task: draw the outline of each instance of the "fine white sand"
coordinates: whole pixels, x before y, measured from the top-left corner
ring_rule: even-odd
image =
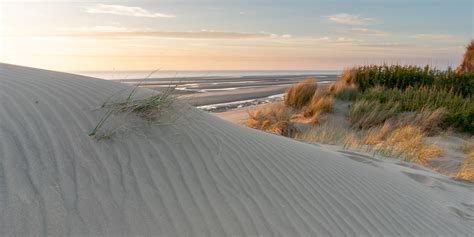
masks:
[[[474,187],[472,183],[460,182],[424,169],[415,169],[372,159],[362,155],[345,151],[334,151],[235,125],[178,102],[164,112],[162,125],[152,125],[135,117],[133,124],[126,124],[127,117],[114,121],[125,123],[127,128],[110,139],[97,141],[87,135],[105,112],[100,106],[110,95],[129,86],[118,83],[62,73],[0,64],[0,236],[329,236],[473,236],[474,216]],[[143,88],[139,93],[146,94],[151,92]]]

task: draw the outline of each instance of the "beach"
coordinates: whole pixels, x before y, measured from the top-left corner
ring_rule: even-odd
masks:
[[[259,76],[233,76],[205,77],[171,78],[122,79],[118,79],[112,80],[119,82],[151,89],[164,90],[170,87],[174,87],[177,96],[195,106],[208,106],[202,109],[213,107],[224,107],[231,103],[235,106],[246,103],[255,102],[257,103],[262,100],[280,97],[291,86],[303,80],[310,78],[314,78],[322,85],[326,85],[335,81],[338,74],[310,74],[308,75],[281,75]]]

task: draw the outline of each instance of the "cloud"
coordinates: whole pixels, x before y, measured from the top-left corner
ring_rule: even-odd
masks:
[[[446,34],[418,34],[411,37],[422,40],[441,41],[453,41],[457,39],[458,38],[454,35]]]
[[[365,47],[374,48],[391,49],[389,48],[398,49],[407,49],[416,48],[420,48],[420,46],[419,45],[411,44],[405,44],[394,42],[385,42],[383,43],[362,44],[358,46]]]
[[[134,37],[144,37],[165,38],[188,39],[248,39],[271,38],[291,38],[291,35],[278,35],[265,32],[258,32],[254,33],[248,32],[235,32],[200,30],[202,31],[167,31],[145,30],[127,30],[126,28],[118,27],[96,26],[97,27],[81,28],[77,31],[55,34],[57,36],[87,37],[121,38]]]
[[[87,32],[126,32],[129,30],[125,27],[117,26],[95,26],[93,27],[82,27],[78,30],[80,31]]]
[[[341,13],[337,14],[331,15],[324,17],[331,21],[342,24],[351,25],[368,25],[372,24],[376,22],[376,19],[372,18],[365,18],[357,15],[353,15],[345,13]]]
[[[119,5],[97,4],[95,6],[91,7],[86,7],[85,10],[87,13],[100,14],[108,14],[139,17],[162,18],[168,18],[175,17],[175,15],[159,13],[157,12],[152,12],[147,10],[140,7],[134,7]]]
[[[343,33],[347,33],[361,35],[381,36],[385,36],[389,35],[389,33],[384,31],[374,29],[362,28],[354,27],[356,28],[344,29],[337,29],[336,32]]]

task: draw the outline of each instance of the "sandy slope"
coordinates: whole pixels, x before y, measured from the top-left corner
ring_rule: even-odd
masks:
[[[413,235],[438,236],[473,235],[474,217],[474,184],[455,181],[426,170],[419,170],[378,161],[353,153],[333,151],[234,125],[177,102],[162,119],[170,121],[169,114],[180,115],[172,124],[152,125],[136,119],[135,123],[110,140],[95,141],[87,135],[105,111],[98,108],[109,95],[123,89],[126,85],[74,75],[0,64],[0,236],[256,236],[313,236],[317,235],[350,236]]]

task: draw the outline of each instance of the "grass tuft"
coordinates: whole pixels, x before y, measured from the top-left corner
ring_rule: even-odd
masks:
[[[366,100],[362,99],[355,102],[351,105],[347,114],[348,120],[353,127],[361,129],[368,129],[372,127],[377,126],[384,123],[387,119],[393,116],[398,112],[399,108],[399,103],[392,103],[384,104],[377,101],[370,100]]]
[[[316,92],[316,91],[318,87],[315,79],[308,79],[300,82],[288,89],[284,98],[284,100],[285,104],[296,108],[300,109],[307,105],[311,100]]]
[[[459,170],[458,171],[457,176],[461,178],[474,181],[474,137],[470,137],[472,138],[467,142],[466,143],[461,145],[460,148],[461,150],[465,155],[463,162],[460,166]]]
[[[317,90],[307,105],[303,108],[303,113],[305,117],[309,117],[313,116],[318,113],[326,113],[331,112],[333,108],[334,100],[332,96],[319,90]]]
[[[332,94],[338,99],[345,101],[351,101],[356,99],[359,92],[356,86],[353,81],[354,75],[357,71],[357,70],[353,68],[351,69],[346,69],[338,79],[336,82],[330,85],[328,91]]]
[[[96,125],[93,129],[89,134],[89,136],[99,140],[102,139],[109,138],[115,133],[114,129],[111,131],[105,132],[101,132],[104,125],[111,117],[117,114],[127,114],[134,113],[147,120],[151,121],[156,119],[159,117],[159,113],[166,107],[170,105],[174,99],[174,87],[168,87],[167,89],[156,94],[142,99],[132,99],[139,85],[138,83],[131,91],[124,102],[114,103],[109,102],[114,95],[108,98],[101,107],[108,108],[108,111],[104,114]]]
[[[269,105],[262,108],[256,109],[252,111],[249,111],[249,117],[246,125],[249,127],[261,130],[268,132],[285,136],[290,136],[295,131],[290,121],[292,114],[293,114],[290,108],[289,108],[283,103],[277,103],[275,104]]]
[[[299,132],[295,135],[295,139],[326,144],[336,144],[341,143],[346,140],[346,135],[348,131],[340,127],[333,124],[323,123],[325,124],[320,124],[301,132]]]

